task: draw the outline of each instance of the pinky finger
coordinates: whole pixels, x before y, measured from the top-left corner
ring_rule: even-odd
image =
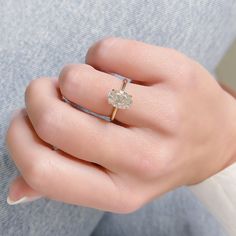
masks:
[[[14,205],[26,202],[30,202],[41,198],[42,196],[36,191],[31,188],[25,181],[22,176],[18,176],[11,182],[8,195],[7,202],[10,205]]]

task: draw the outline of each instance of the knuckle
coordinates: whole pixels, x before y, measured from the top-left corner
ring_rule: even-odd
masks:
[[[116,213],[127,214],[133,213],[134,212],[139,209],[139,206],[137,206],[133,203],[135,202],[130,202],[126,204],[126,206],[119,207],[119,208],[115,210]]]
[[[85,77],[86,77],[86,73],[88,73],[88,71],[92,69],[92,66],[85,64],[76,64],[78,65],[73,64],[69,64],[69,65],[64,66],[59,76],[59,85],[62,93],[69,94],[75,86],[77,90],[81,81],[79,81],[80,78]]]
[[[135,160],[135,162],[133,162],[133,167],[136,174],[138,176],[144,179],[151,179],[155,177],[153,176],[156,176],[157,169],[157,165],[155,159],[155,157],[147,151],[143,150],[139,150],[136,155]]]
[[[67,89],[69,85],[73,82],[75,75],[76,72],[75,67],[77,67],[73,64],[69,64],[65,66],[64,66],[59,76],[59,80],[60,88]]]
[[[41,112],[35,120],[34,123],[34,128],[37,134],[42,140],[46,141],[46,142],[51,140],[52,134],[55,132],[52,132],[56,129],[55,127],[57,122],[55,118],[55,114],[57,114],[55,107],[53,107],[47,106],[49,107],[43,109],[45,110]]]
[[[168,54],[173,58],[175,62],[173,66],[174,66],[173,71],[175,71],[176,77],[180,79],[178,81],[184,85],[184,84],[189,85],[191,85],[191,83],[195,77],[195,64],[193,60],[188,57],[184,54],[173,48],[168,48]]]
[[[174,160],[174,159],[176,156],[176,147],[175,142],[167,142],[166,144],[159,148],[158,155],[156,158],[156,176],[159,177],[166,176],[172,173],[169,172],[173,169],[173,165],[177,164],[176,163]]]
[[[14,143],[17,136],[19,136],[18,127],[17,122],[16,122],[20,115],[24,114],[25,116],[25,111],[26,110],[23,109],[19,110],[13,114],[13,116],[6,132],[6,134],[5,138],[6,144],[9,150],[10,149],[14,146]]]
[[[53,134],[54,129],[57,123],[57,120],[55,119],[57,115],[57,110],[56,106],[50,105],[52,103],[48,103],[48,105],[46,106],[40,107],[40,112],[37,112],[37,115],[35,115],[33,120],[32,123],[37,134],[41,139],[45,141],[49,141]],[[41,78],[35,79],[30,82],[26,89],[25,94],[26,106],[30,107],[34,107],[38,105],[37,99],[35,99],[40,91],[38,91],[42,88],[41,84],[45,82],[45,80],[49,80],[49,78],[43,77]]]
[[[100,40],[93,45],[92,46],[89,50],[87,54],[87,59],[90,59],[91,57],[96,58],[100,58],[98,59],[104,58],[107,54],[107,52],[114,43],[117,42],[117,38],[115,37],[108,37]]]
[[[176,133],[177,130],[181,127],[181,123],[183,119],[182,114],[182,106],[180,102],[176,99],[172,99],[172,103],[169,103],[166,107],[168,111],[167,111],[165,116],[163,120],[162,121],[162,126],[168,134],[172,135]]]
[[[197,79],[196,81],[196,76],[195,69],[192,63],[188,62],[183,62],[178,66],[178,70],[177,72],[180,79],[180,84],[181,84],[183,89],[195,89]]]
[[[9,150],[13,141],[15,136],[15,131],[13,123],[14,125],[14,121],[11,121],[11,122],[6,133],[6,139],[5,137],[7,147],[8,147]]]
[[[114,212],[118,213],[127,214],[131,213],[141,208],[144,203],[144,199],[142,198],[140,194],[134,194],[129,193],[127,194],[123,194],[121,198],[117,201],[116,200],[116,205],[114,208]]]
[[[25,93],[25,100],[28,101],[32,100],[32,98],[34,98],[38,94],[40,86],[43,81],[49,79],[45,77],[41,77],[43,78],[38,78],[30,81],[30,82],[26,88]]]
[[[168,171],[169,166],[174,154],[169,143],[161,145],[160,145],[155,149],[149,149],[153,151],[151,152],[147,152],[142,155],[140,155],[137,162],[136,163],[135,170],[138,177],[145,180],[152,180],[157,178],[158,177],[165,175]],[[155,146],[155,144],[152,145]]]
[[[113,212],[120,213],[124,214],[133,212],[141,207],[145,202],[145,196],[148,194],[143,194],[143,190],[141,192],[138,184],[138,189],[136,184],[132,183],[133,184],[128,184],[129,180],[124,182],[122,177],[122,179],[116,179],[114,183],[116,191],[112,191],[112,195],[111,197],[112,201],[108,201],[112,204],[109,207]]]
[[[79,78],[86,78],[90,76],[90,71],[94,69],[92,66],[85,64],[79,64],[79,66],[78,64],[74,70],[74,75],[80,75],[75,77],[77,77],[77,81],[76,79],[77,82]]]
[[[121,210],[122,210],[122,213],[127,214],[132,213],[138,210],[143,204],[141,204],[141,201],[136,197],[131,198],[133,199],[128,200]]]
[[[115,42],[116,40],[117,42],[117,38],[115,37],[107,37],[105,38],[104,38],[97,42],[99,43],[96,45],[102,48],[105,49]]]
[[[46,163],[45,163],[38,161],[36,162],[31,162],[31,163],[25,170],[23,174],[25,179],[26,179],[28,184],[34,189],[39,191],[44,189],[45,187],[45,180],[49,179],[48,178],[47,173],[48,173]]]
[[[144,178],[153,178],[154,174],[155,176],[156,168],[154,168],[154,165],[152,157],[151,157],[147,155],[143,155],[142,157],[141,155],[137,164],[137,171],[138,175],[143,177]]]

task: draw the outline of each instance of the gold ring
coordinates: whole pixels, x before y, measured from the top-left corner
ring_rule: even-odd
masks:
[[[112,89],[109,93],[108,96],[108,103],[112,105],[113,106],[113,110],[110,119],[112,122],[115,118],[116,114],[119,108],[120,109],[129,109],[133,102],[132,99],[132,95],[128,94],[125,90],[126,86],[128,82],[128,80],[127,79],[123,79],[123,81],[121,89],[119,90]]]

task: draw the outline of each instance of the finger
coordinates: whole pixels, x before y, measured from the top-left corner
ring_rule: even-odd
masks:
[[[86,57],[86,63],[102,71],[112,73],[116,73],[131,79],[147,83],[154,83],[168,79],[178,78],[181,76],[186,64],[186,62],[191,60],[173,49],[159,47],[141,42],[119,38],[106,38],[95,43],[88,51]]]
[[[120,155],[123,155],[124,150],[127,150],[127,154],[130,154],[128,150],[129,148],[124,139],[124,137],[133,139],[133,133],[128,129],[118,125],[97,118],[76,109],[61,100],[56,81],[54,81],[46,78],[33,80],[27,88],[25,97],[27,112],[34,128],[39,137],[46,142],[73,156],[77,157],[81,159],[96,163],[114,171],[121,168],[126,165],[125,161],[121,160]]]
[[[62,95],[69,100],[85,108],[101,115],[107,116],[111,116],[112,110],[112,106],[108,102],[108,94],[113,88],[119,90],[122,84],[122,81],[111,75],[97,70],[90,66],[85,64],[79,65],[69,65],[65,67],[60,74],[59,79],[59,85]],[[153,97],[150,92],[151,88],[131,83],[128,83],[125,89],[126,92],[132,95],[133,103],[129,109],[120,109],[114,118],[124,124],[127,124],[133,126],[145,126],[147,122],[147,108],[146,104],[153,102]],[[143,112],[145,108],[146,112]]]
[[[10,205],[14,205],[22,203],[29,202],[39,199],[42,197],[41,194],[40,194],[29,186],[25,181],[22,176],[18,176],[11,182],[8,195],[7,202]]]
[[[87,206],[101,209],[112,210],[116,207],[118,199],[118,192],[116,186],[112,180],[111,176],[108,171],[105,171],[101,168],[87,162],[81,161],[58,151],[52,151],[49,146],[39,139],[33,130],[29,121],[26,116],[25,112],[22,112],[13,119],[7,134],[7,143],[11,156],[28,185],[33,189],[42,195],[52,199],[73,204]]]

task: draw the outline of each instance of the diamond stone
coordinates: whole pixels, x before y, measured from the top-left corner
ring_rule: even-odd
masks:
[[[117,90],[113,89],[109,92],[108,97],[108,103],[112,105],[114,107],[121,109],[127,109],[131,106],[132,102],[132,96],[128,94],[128,93],[123,90]]]

